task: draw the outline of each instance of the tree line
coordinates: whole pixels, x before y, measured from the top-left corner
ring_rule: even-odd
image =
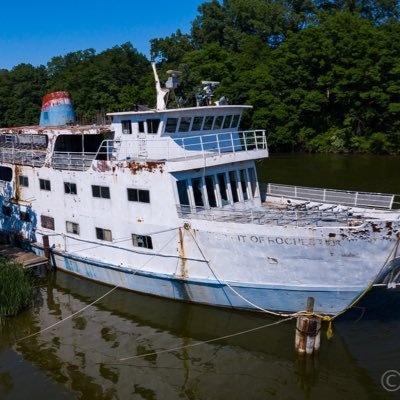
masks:
[[[245,115],[242,128],[267,129],[270,149],[277,151],[400,153],[400,12],[397,0],[214,0],[202,4],[189,34],[183,34],[179,29],[166,38],[156,38],[151,41],[151,50],[157,59],[162,82],[167,79],[166,71],[172,69],[182,71],[181,84],[176,94],[188,105],[193,105],[202,80],[220,81],[215,98],[226,96],[231,104],[250,104],[255,107]],[[154,83],[148,59],[137,51],[129,42],[98,53],[90,49],[52,58],[46,66],[19,65],[10,70],[0,70],[0,126],[37,124],[42,96],[49,91],[66,90],[71,93],[78,116],[89,116],[100,111],[130,110],[139,104],[155,105]]]

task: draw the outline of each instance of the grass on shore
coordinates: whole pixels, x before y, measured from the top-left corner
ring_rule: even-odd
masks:
[[[25,271],[21,265],[12,261],[0,258],[0,317],[13,316],[15,315],[24,308],[28,306],[31,301],[33,289],[31,279],[27,271]]]

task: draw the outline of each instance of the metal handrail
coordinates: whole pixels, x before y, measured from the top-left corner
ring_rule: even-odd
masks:
[[[308,187],[268,183],[266,186],[266,193],[268,196],[290,198],[309,201],[313,201],[332,204],[340,204],[355,207],[379,208],[386,209],[397,209],[400,205],[400,195],[393,194],[355,191],[319,188],[314,188]]]
[[[162,137],[158,139],[152,139],[106,140],[101,143],[95,159],[101,159],[122,161],[132,159],[144,159],[172,161],[177,160],[187,159],[195,157],[221,156],[228,153],[247,152],[261,150],[268,150],[265,131],[260,130],[256,131],[249,131],[207,134],[194,136],[188,135],[184,137]]]
[[[227,208],[211,208],[186,205],[177,205],[178,216],[183,219],[200,219],[218,222],[225,222],[248,223],[260,225],[269,225],[320,226],[333,223],[347,226],[351,215],[347,210],[333,209],[326,210],[310,209],[298,210],[300,209],[281,210],[258,208],[239,209]]]

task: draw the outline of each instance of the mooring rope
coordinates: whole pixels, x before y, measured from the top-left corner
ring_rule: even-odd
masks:
[[[81,309],[57,322],[51,325],[32,334],[26,336],[22,338],[16,340],[16,342],[19,342],[35,336],[40,334],[72,318],[81,313],[95,304],[110,294],[118,288],[122,286],[116,285],[110,290],[106,293]],[[139,268],[133,272],[132,276],[134,275],[146,266],[157,254],[154,254]],[[176,237],[172,236],[164,245],[160,250],[161,251],[168,246],[171,241]]]
[[[220,284],[224,284],[234,293],[244,301],[255,308],[269,315],[281,317],[290,317],[294,318],[300,316],[314,316],[329,323],[327,334],[329,339],[332,335],[332,321],[347,311],[358,303],[367,293],[372,287],[374,283],[386,266],[395,250],[399,247],[400,241],[400,233],[397,234],[397,240],[382,266],[378,272],[364,290],[344,309],[332,316],[325,315],[304,310],[293,313],[282,313],[269,310],[255,304],[235,290],[228,282],[220,280],[211,266],[210,262],[206,257],[194,234],[193,233],[191,228],[189,228],[191,235],[203,258],[212,273]]]
[[[109,291],[88,305],[87,305],[81,309],[72,314],[53,324],[41,330],[29,335],[19,339],[17,339],[17,342],[19,342],[35,336],[40,334],[72,318],[78,314],[84,311],[90,307],[110,294],[120,286],[118,285],[114,287]]]
[[[123,362],[134,359],[147,357],[150,356],[163,354],[198,346],[218,341],[238,336],[253,332],[259,330],[278,325],[293,319],[295,317],[290,317],[285,319],[279,320],[272,323],[267,324],[257,327],[227,335],[191,344],[177,347],[158,351],[141,354],[122,358],[117,361]]]

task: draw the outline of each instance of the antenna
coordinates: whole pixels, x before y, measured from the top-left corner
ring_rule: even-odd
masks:
[[[202,85],[205,85],[202,90],[206,93],[205,94],[197,93],[196,98],[197,106],[206,105],[211,105],[212,103],[212,99],[214,96],[214,92],[216,88],[220,83],[221,82],[213,81],[201,81]]]
[[[175,90],[179,85],[179,77],[182,73],[183,72],[172,70],[168,70],[167,73],[169,75],[168,79],[165,84],[167,89],[171,90]]]

